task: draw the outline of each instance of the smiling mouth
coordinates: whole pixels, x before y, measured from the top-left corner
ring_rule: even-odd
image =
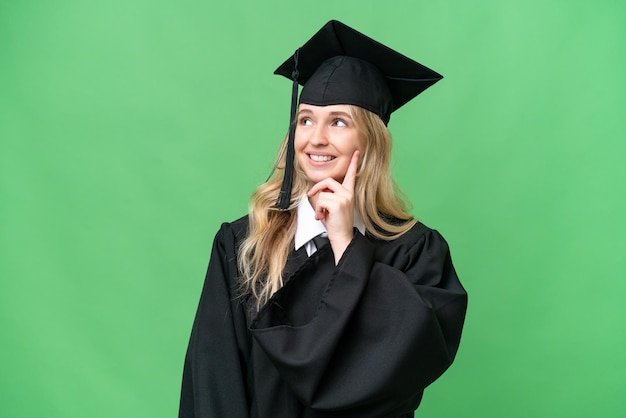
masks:
[[[309,154],[309,158],[314,161],[317,162],[327,162],[332,160],[336,158],[335,157],[328,155],[317,155]]]

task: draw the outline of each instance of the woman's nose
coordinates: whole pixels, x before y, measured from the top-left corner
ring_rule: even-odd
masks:
[[[315,145],[324,145],[328,143],[328,134],[327,130],[325,126],[320,125],[315,128],[315,129],[311,137],[310,142]]]

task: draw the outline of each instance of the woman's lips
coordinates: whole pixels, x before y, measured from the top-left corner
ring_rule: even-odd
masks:
[[[320,155],[308,154],[309,158],[314,161],[317,162],[327,162],[333,160],[335,157],[328,155]]]

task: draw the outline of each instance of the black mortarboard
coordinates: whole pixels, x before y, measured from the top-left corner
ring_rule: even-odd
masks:
[[[366,109],[378,115],[386,125],[392,113],[443,77],[440,74],[393,50],[336,20],[327,23],[274,72],[293,80],[291,114],[291,122],[288,141],[284,178],[277,204],[283,211],[289,207],[293,172],[295,120],[297,101],[298,84],[304,85],[300,98],[300,103],[322,106],[326,105],[343,104],[355,105]]]

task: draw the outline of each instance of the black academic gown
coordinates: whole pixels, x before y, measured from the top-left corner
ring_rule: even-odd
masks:
[[[220,417],[294,418],[303,417],[411,417],[420,402],[424,388],[441,375],[451,364],[458,348],[467,304],[467,295],[457,278],[446,242],[440,234],[420,223],[395,241],[383,241],[357,232],[336,267],[330,245],[325,245],[309,258],[303,248],[291,254],[287,263],[285,284],[257,314],[252,299],[237,296],[237,249],[247,232],[247,216],[232,223],[223,224],[215,239],[208,269],[185,360],[179,417],[213,418]]]

